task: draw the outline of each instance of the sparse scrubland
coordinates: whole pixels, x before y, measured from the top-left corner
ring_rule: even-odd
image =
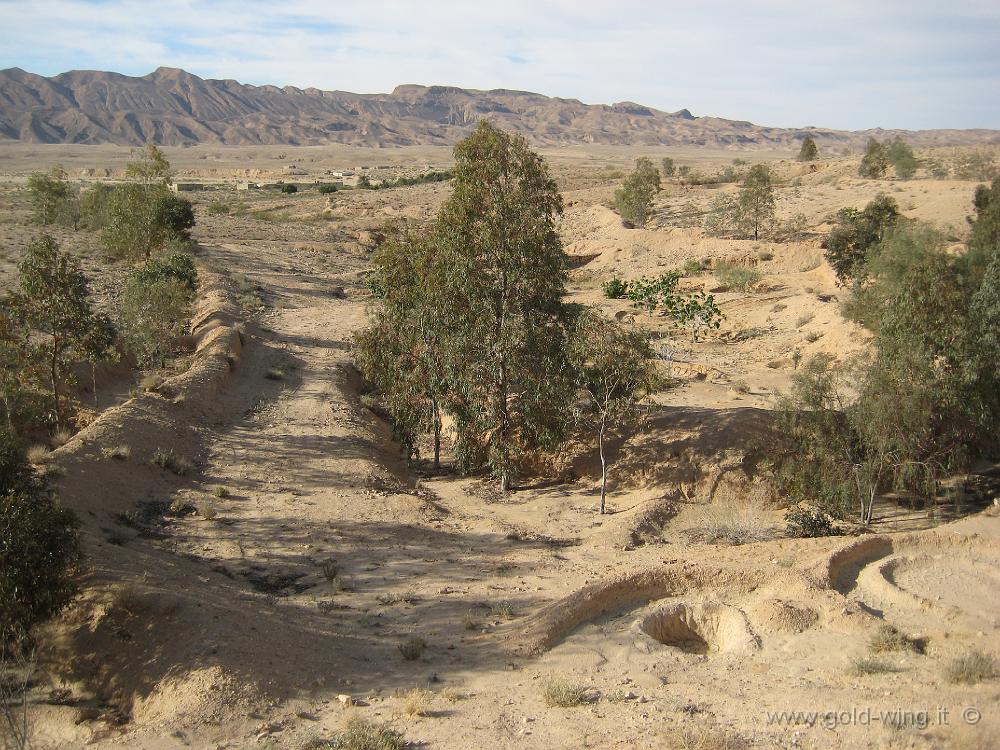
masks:
[[[592,147],[586,160],[556,149],[536,153],[525,140],[485,121],[453,150],[290,152],[275,148],[220,150],[206,168],[200,147],[165,152],[151,146],[111,164],[87,164],[67,146],[64,167],[34,163],[2,176],[0,343],[0,634],[0,734],[12,747],[51,746],[478,747],[784,747],[792,730],[803,747],[962,747],[969,737],[997,737],[997,460],[1000,417],[1000,188],[993,147],[915,149],[897,137],[846,155],[816,134],[783,153]],[[879,727],[768,718],[783,711],[927,710],[948,709],[953,723],[919,727],[904,717]],[[331,180],[360,157],[404,164],[348,187]],[[201,191],[171,193],[172,180],[200,182]],[[264,186],[234,191],[250,174]],[[974,705],[982,721],[960,723]]]

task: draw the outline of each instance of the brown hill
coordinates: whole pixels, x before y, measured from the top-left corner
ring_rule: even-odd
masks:
[[[462,138],[479,119],[492,118],[505,128],[522,133],[537,146],[582,143],[690,146],[725,148],[795,148],[808,133],[822,145],[859,147],[870,134],[880,137],[900,133],[916,146],[1000,143],[1000,130],[860,131],[856,132],[811,128],[775,128],[712,117],[694,117],[686,108],[672,114],[630,102],[592,106],[573,99],[553,98],[534,93],[501,89],[484,91],[441,86],[400,85],[390,94],[365,95],[308,88],[245,85],[232,80],[203,79],[179,69],[161,68],[146,76],[132,77],[110,72],[72,71],[48,78],[14,68],[0,71],[0,139],[26,142],[139,145],[149,141],[168,146],[215,143],[236,145],[259,144],[315,145],[337,143],[372,146],[445,145]]]

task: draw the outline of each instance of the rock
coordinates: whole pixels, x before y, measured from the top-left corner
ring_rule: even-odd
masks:
[[[337,697],[337,701],[342,705],[346,707],[355,706],[356,702],[353,697],[347,694],[338,694]]]

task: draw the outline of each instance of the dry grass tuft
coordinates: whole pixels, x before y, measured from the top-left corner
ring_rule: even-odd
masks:
[[[953,659],[946,667],[945,675],[948,682],[955,684],[976,684],[982,681],[996,677],[998,673],[996,660],[991,656],[977,650],[971,650],[960,656]]]
[[[434,693],[428,690],[420,688],[413,688],[400,695],[405,713],[410,716],[426,716],[434,697]]]
[[[73,438],[73,433],[66,429],[59,429],[52,437],[51,442],[54,447],[60,447],[68,443]]]
[[[663,737],[663,743],[660,747],[666,750],[743,750],[751,746],[742,736],[711,727],[697,727],[678,730]]]
[[[873,653],[880,653],[900,651],[908,651],[919,652],[919,646],[915,641],[888,624],[882,624],[869,641],[869,650]]]
[[[204,501],[198,504],[197,509],[200,516],[205,520],[211,521],[217,517],[217,509],[213,502],[208,501]]]
[[[131,455],[131,449],[129,445],[123,444],[104,449],[101,454],[106,458],[109,459],[124,461],[128,459]]]
[[[212,488],[212,494],[216,497],[222,499],[229,498],[231,495],[230,490],[224,486],[217,485]]]
[[[44,445],[37,444],[28,448],[26,455],[29,462],[36,466],[44,464],[50,459],[50,449]]]
[[[151,461],[154,465],[178,475],[185,475],[192,467],[191,462],[180,456],[172,449],[157,449],[153,454]]]
[[[864,676],[878,674],[893,673],[899,671],[895,666],[883,660],[872,658],[860,658],[852,660],[849,673],[855,676]]]
[[[401,750],[405,745],[402,734],[386,724],[370,721],[352,713],[344,720],[344,727],[337,737],[332,746],[344,750]]]
[[[414,661],[420,658],[426,648],[426,642],[421,638],[417,636],[413,636],[398,645],[398,649],[404,658],[409,661]]]
[[[774,530],[761,509],[751,504],[726,502],[706,505],[701,509],[698,518],[683,531],[691,540],[713,544],[723,543],[733,545],[739,545],[766,540],[774,537]]]
[[[563,708],[579,706],[589,702],[587,688],[569,683],[556,679],[544,683],[542,694],[546,706]]]

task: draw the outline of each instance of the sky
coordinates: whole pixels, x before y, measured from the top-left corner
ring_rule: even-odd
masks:
[[[16,67],[47,76],[74,69],[108,70],[142,76],[161,66],[182,68],[201,77],[368,93],[387,92],[404,83],[519,89],[595,103],[634,101],[666,111],[688,108],[694,113],[786,127],[814,126],[840,128],[1000,128],[1000,0],[886,0],[806,2],[799,0],[688,1],[540,0],[425,0],[413,2],[363,0],[12,0],[0,0],[0,68]]]

